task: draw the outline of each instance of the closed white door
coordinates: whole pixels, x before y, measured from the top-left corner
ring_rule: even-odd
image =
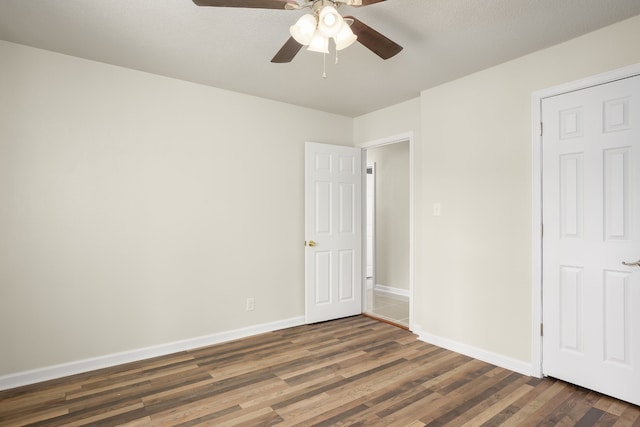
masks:
[[[307,243],[305,260],[306,280],[305,290],[306,310],[306,322],[311,323],[329,320],[362,313],[362,185],[362,159],[361,149],[357,148],[314,143],[306,143],[305,189],[305,222]]]
[[[543,370],[545,374],[640,405],[640,267],[635,262],[640,260],[640,75],[610,83],[544,99],[542,103],[543,131],[543,331]]]

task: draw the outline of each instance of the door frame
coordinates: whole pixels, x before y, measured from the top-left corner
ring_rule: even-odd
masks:
[[[366,167],[365,174],[365,185],[363,193],[365,197],[365,201],[364,205],[367,210],[364,214],[365,230],[368,233],[367,227],[369,226],[369,213],[368,209],[369,195],[368,171],[370,167],[372,171],[373,187],[373,203],[371,215],[372,229],[372,246],[371,250],[372,254],[372,271],[371,276],[372,282],[372,286],[375,286],[376,280],[375,268],[376,250],[376,213],[375,204],[376,194],[375,196],[376,188],[376,162],[368,163],[365,158]],[[366,243],[368,240],[368,235],[365,234],[363,238],[365,242],[365,253],[363,258],[365,259],[365,277],[364,275],[365,285],[368,278],[368,253]],[[362,307],[365,307],[364,302]]]
[[[409,132],[360,143],[355,146],[364,150],[402,142],[409,142],[409,330],[413,332],[414,318],[414,233],[415,228],[414,221],[414,187],[414,132]],[[363,168],[362,178],[363,180],[363,188],[366,188],[366,156],[362,156]],[[361,284],[363,292],[366,292],[366,263],[363,263],[363,279]],[[366,198],[363,196],[363,212],[366,212]],[[366,239],[362,239],[363,243],[362,252],[366,251]],[[366,217],[363,221],[363,233],[366,233]],[[363,312],[365,302],[364,293],[363,294]]]
[[[543,374],[542,341],[542,310],[543,306],[542,293],[543,289],[542,274],[542,234],[543,230],[542,217],[542,136],[543,130],[542,121],[542,100],[551,97],[612,82],[618,80],[640,75],[640,64],[632,65],[534,92],[531,97],[531,106],[532,176],[532,210],[531,214],[532,270],[531,284],[532,294],[531,319],[532,342],[531,349],[531,367],[533,376],[541,378]]]

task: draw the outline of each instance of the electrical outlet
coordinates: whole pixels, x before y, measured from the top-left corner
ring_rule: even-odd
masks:
[[[253,298],[247,298],[246,303],[246,311],[253,311],[255,308],[255,299]]]

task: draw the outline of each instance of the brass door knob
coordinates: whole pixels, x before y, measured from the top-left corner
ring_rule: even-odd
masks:
[[[308,246],[313,247],[317,246],[316,245],[316,242],[312,240],[308,242]]]

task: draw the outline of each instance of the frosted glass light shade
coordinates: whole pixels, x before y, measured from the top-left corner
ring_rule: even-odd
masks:
[[[314,34],[309,44],[308,49],[310,51],[321,53],[329,53],[329,39],[326,37],[318,30]]]
[[[333,37],[338,34],[343,26],[344,22],[342,16],[338,12],[334,6],[330,6],[326,6],[320,11],[318,21],[318,30],[326,37]]]
[[[338,34],[334,38],[335,43],[337,51],[344,49],[354,43],[357,39],[357,37],[352,31],[347,23],[344,23],[341,29]]]
[[[299,43],[303,45],[309,45],[313,36],[316,31],[316,20],[314,16],[310,14],[304,14],[296,23],[296,24],[290,27],[290,33],[293,38]]]

